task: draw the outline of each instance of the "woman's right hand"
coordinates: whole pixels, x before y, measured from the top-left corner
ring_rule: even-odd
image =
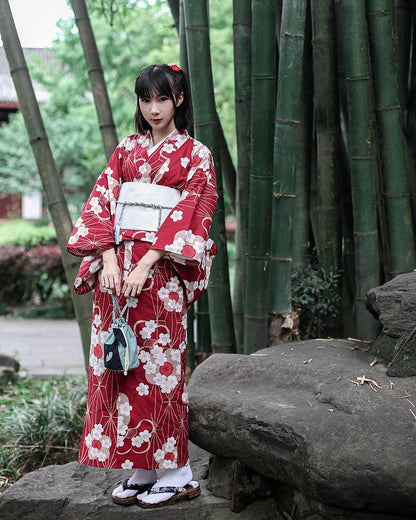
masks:
[[[101,284],[103,288],[109,289],[113,291],[118,295],[120,294],[121,284],[121,271],[118,264],[114,248],[102,251],[103,267],[101,275]]]

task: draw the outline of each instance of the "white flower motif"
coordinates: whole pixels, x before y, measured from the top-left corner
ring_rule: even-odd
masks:
[[[89,202],[90,207],[93,212],[98,216],[103,210],[99,202],[99,198],[97,197],[92,197]]]
[[[168,469],[172,469],[177,467],[177,448],[175,447],[176,441],[174,438],[169,438],[165,444],[153,454],[154,459],[158,462],[159,468]]]
[[[118,146],[119,148],[123,148],[128,151],[129,151],[133,150],[136,143],[136,140],[134,139],[130,139],[129,137],[125,137],[120,143]]]
[[[147,375],[148,374],[155,374],[156,372],[156,364],[153,363],[149,361],[144,365],[144,369]]]
[[[145,237],[145,241],[147,241],[153,243],[154,239],[155,241],[156,233],[154,232],[146,232]]]
[[[138,303],[138,298],[130,297],[127,299],[128,307],[131,308],[136,308]]]
[[[133,462],[128,459],[127,459],[121,464],[121,468],[124,469],[132,469],[133,467]]]
[[[120,403],[118,406],[119,413],[123,415],[129,415],[131,411],[134,408],[127,402],[123,402],[125,403]]]
[[[179,349],[182,355],[185,351],[187,346],[185,341],[182,341],[179,346]]]
[[[145,363],[151,360],[151,358],[150,353],[144,350],[141,350],[139,353],[139,358],[142,363]]]
[[[183,157],[182,159],[181,157],[180,163],[181,161],[181,166],[185,168],[186,168],[186,167],[190,161],[191,160],[187,157]]]
[[[112,171],[111,167],[107,167],[104,172],[106,175],[111,176],[113,173],[113,169]]]
[[[182,220],[183,216],[183,211],[179,210],[174,210],[170,216],[171,219],[175,222]]]
[[[173,153],[171,152],[175,151],[175,146],[173,144],[169,143],[166,143],[163,145],[162,152]]]
[[[91,431],[85,438],[85,443],[88,449],[88,455],[91,460],[97,459],[101,462],[104,462],[109,456],[109,449],[112,444],[111,439],[107,436],[103,435],[103,426],[100,424],[95,424],[93,429]]]
[[[171,341],[170,334],[168,333],[161,333],[159,336],[158,341],[161,345],[166,346]]]
[[[186,404],[189,402],[188,395],[188,393],[184,391],[182,395],[182,402]]]
[[[171,356],[174,361],[180,362],[181,360],[181,354],[180,350],[175,350],[177,349],[173,350],[172,351]]]
[[[101,326],[102,321],[99,313],[98,313],[94,315],[93,325],[98,328],[99,328],[100,324]]]
[[[150,175],[151,171],[151,167],[148,163],[144,163],[139,167],[139,171],[143,176],[147,177]]]
[[[143,383],[140,383],[138,387],[135,388],[140,396],[144,396],[149,394],[149,386]]]
[[[150,320],[145,322],[145,327],[143,327],[140,331],[140,335],[141,335],[143,339],[149,339],[154,331],[156,330],[156,323],[154,320]]]
[[[148,430],[144,430],[140,432],[139,435],[143,440],[145,442],[149,442],[151,438],[151,434]]]

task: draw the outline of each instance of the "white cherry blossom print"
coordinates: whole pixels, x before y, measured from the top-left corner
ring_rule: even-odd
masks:
[[[85,443],[88,449],[88,455],[91,460],[97,460],[103,462],[108,458],[109,454],[109,450],[112,444],[110,437],[103,435],[103,426],[100,424],[95,424],[93,429],[91,431],[85,438]]]
[[[183,299],[183,290],[181,286],[177,277],[172,277],[165,287],[159,288],[158,295],[159,299],[163,301],[166,310],[171,311],[181,312],[183,307],[184,300]]]
[[[169,154],[175,151],[175,146],[171,143],[166,143],[163,145],[162,152],[169,153]]]
[[[145,362],[143,366],[146,374],[146,378],[148,382],[159,387],[162,393],[169,394],[176,388],[181,378],[182,373],[180,356],[178,360],[177,349],[169,349],[165,350],[161,347],[155,345],[150,350],[150,359]]]
[[[158,464],[159,469],[172,469],[177,468],[177,457],[176,438],[170,437],[163,446],[154,453],[154,458]]]
[[[149,395],[149,386],[143,383],[140,383],[138,387],[136,387],[137,393],[138,391],[139,396],[144,396]]]
[[[132,446],[136,447],[140,447],[145,443],[149,443],[149,442],[151,438],[151,433],[147,430],[142,430],[144,431],[140,431],[138,435],[133,437],[132,438],[131,440]]]
[[[183,157],[182,159],[181,157],[180,163],[181,161],[181,166],[184,168],[186,168],[190,161],[191,160],[187,157]]]
[[[139,176],[139,177],[142,182],[145,178],[149,178],[151,171],[151,167],[148,163],[144,162],[139,168],[138,171],[140,175]]]
[[[128,459],[126,459],[121,465],[121,469],[133,469],[133,462]]]
[[[170,218],[175,222],[182,220],[183,216],[183,211],[179,210],[175,210],[171,213]]]
[[[92,211],[97,215],[99,215],[101,212],[102,214],[103,209],[99,201],[99,198],[97,197],[92,197],[89,201],[89,205]]]
[[[127,433],[128,427],[130,420],[130,413],[133,408],[130,404],[127,395],[123,393],[119,393],[117,401],[118,420],[117,429],[117,446],[121,448],[124,444],[124,439]]]
[[[145,322],[145,326],[140,330],[140,335],[143,339],[147,339],[151,338],[152,334],[156,330],[157,326],[156,322],[154,320],[150,320]]]

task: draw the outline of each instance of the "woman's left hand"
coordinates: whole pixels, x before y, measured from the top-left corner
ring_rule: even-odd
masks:
[[[161,250],[149,250],[142,258],[137,265],[124,281],[121,292],[126,297],[135,297],[139,295],[148,277],[150,271],[156,262],[162,258],[165,252]]]

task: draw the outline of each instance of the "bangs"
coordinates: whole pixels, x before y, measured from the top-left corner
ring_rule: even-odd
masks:
[[[166,72],[157,66],[156,66],[143,70],[137,79],[136,84],[135,92],[138,98],[150,98],[153,92],[160,96],[167,96],[173,100],[174,100],[174,95],[172,91],[172,87],[167,76]]]

